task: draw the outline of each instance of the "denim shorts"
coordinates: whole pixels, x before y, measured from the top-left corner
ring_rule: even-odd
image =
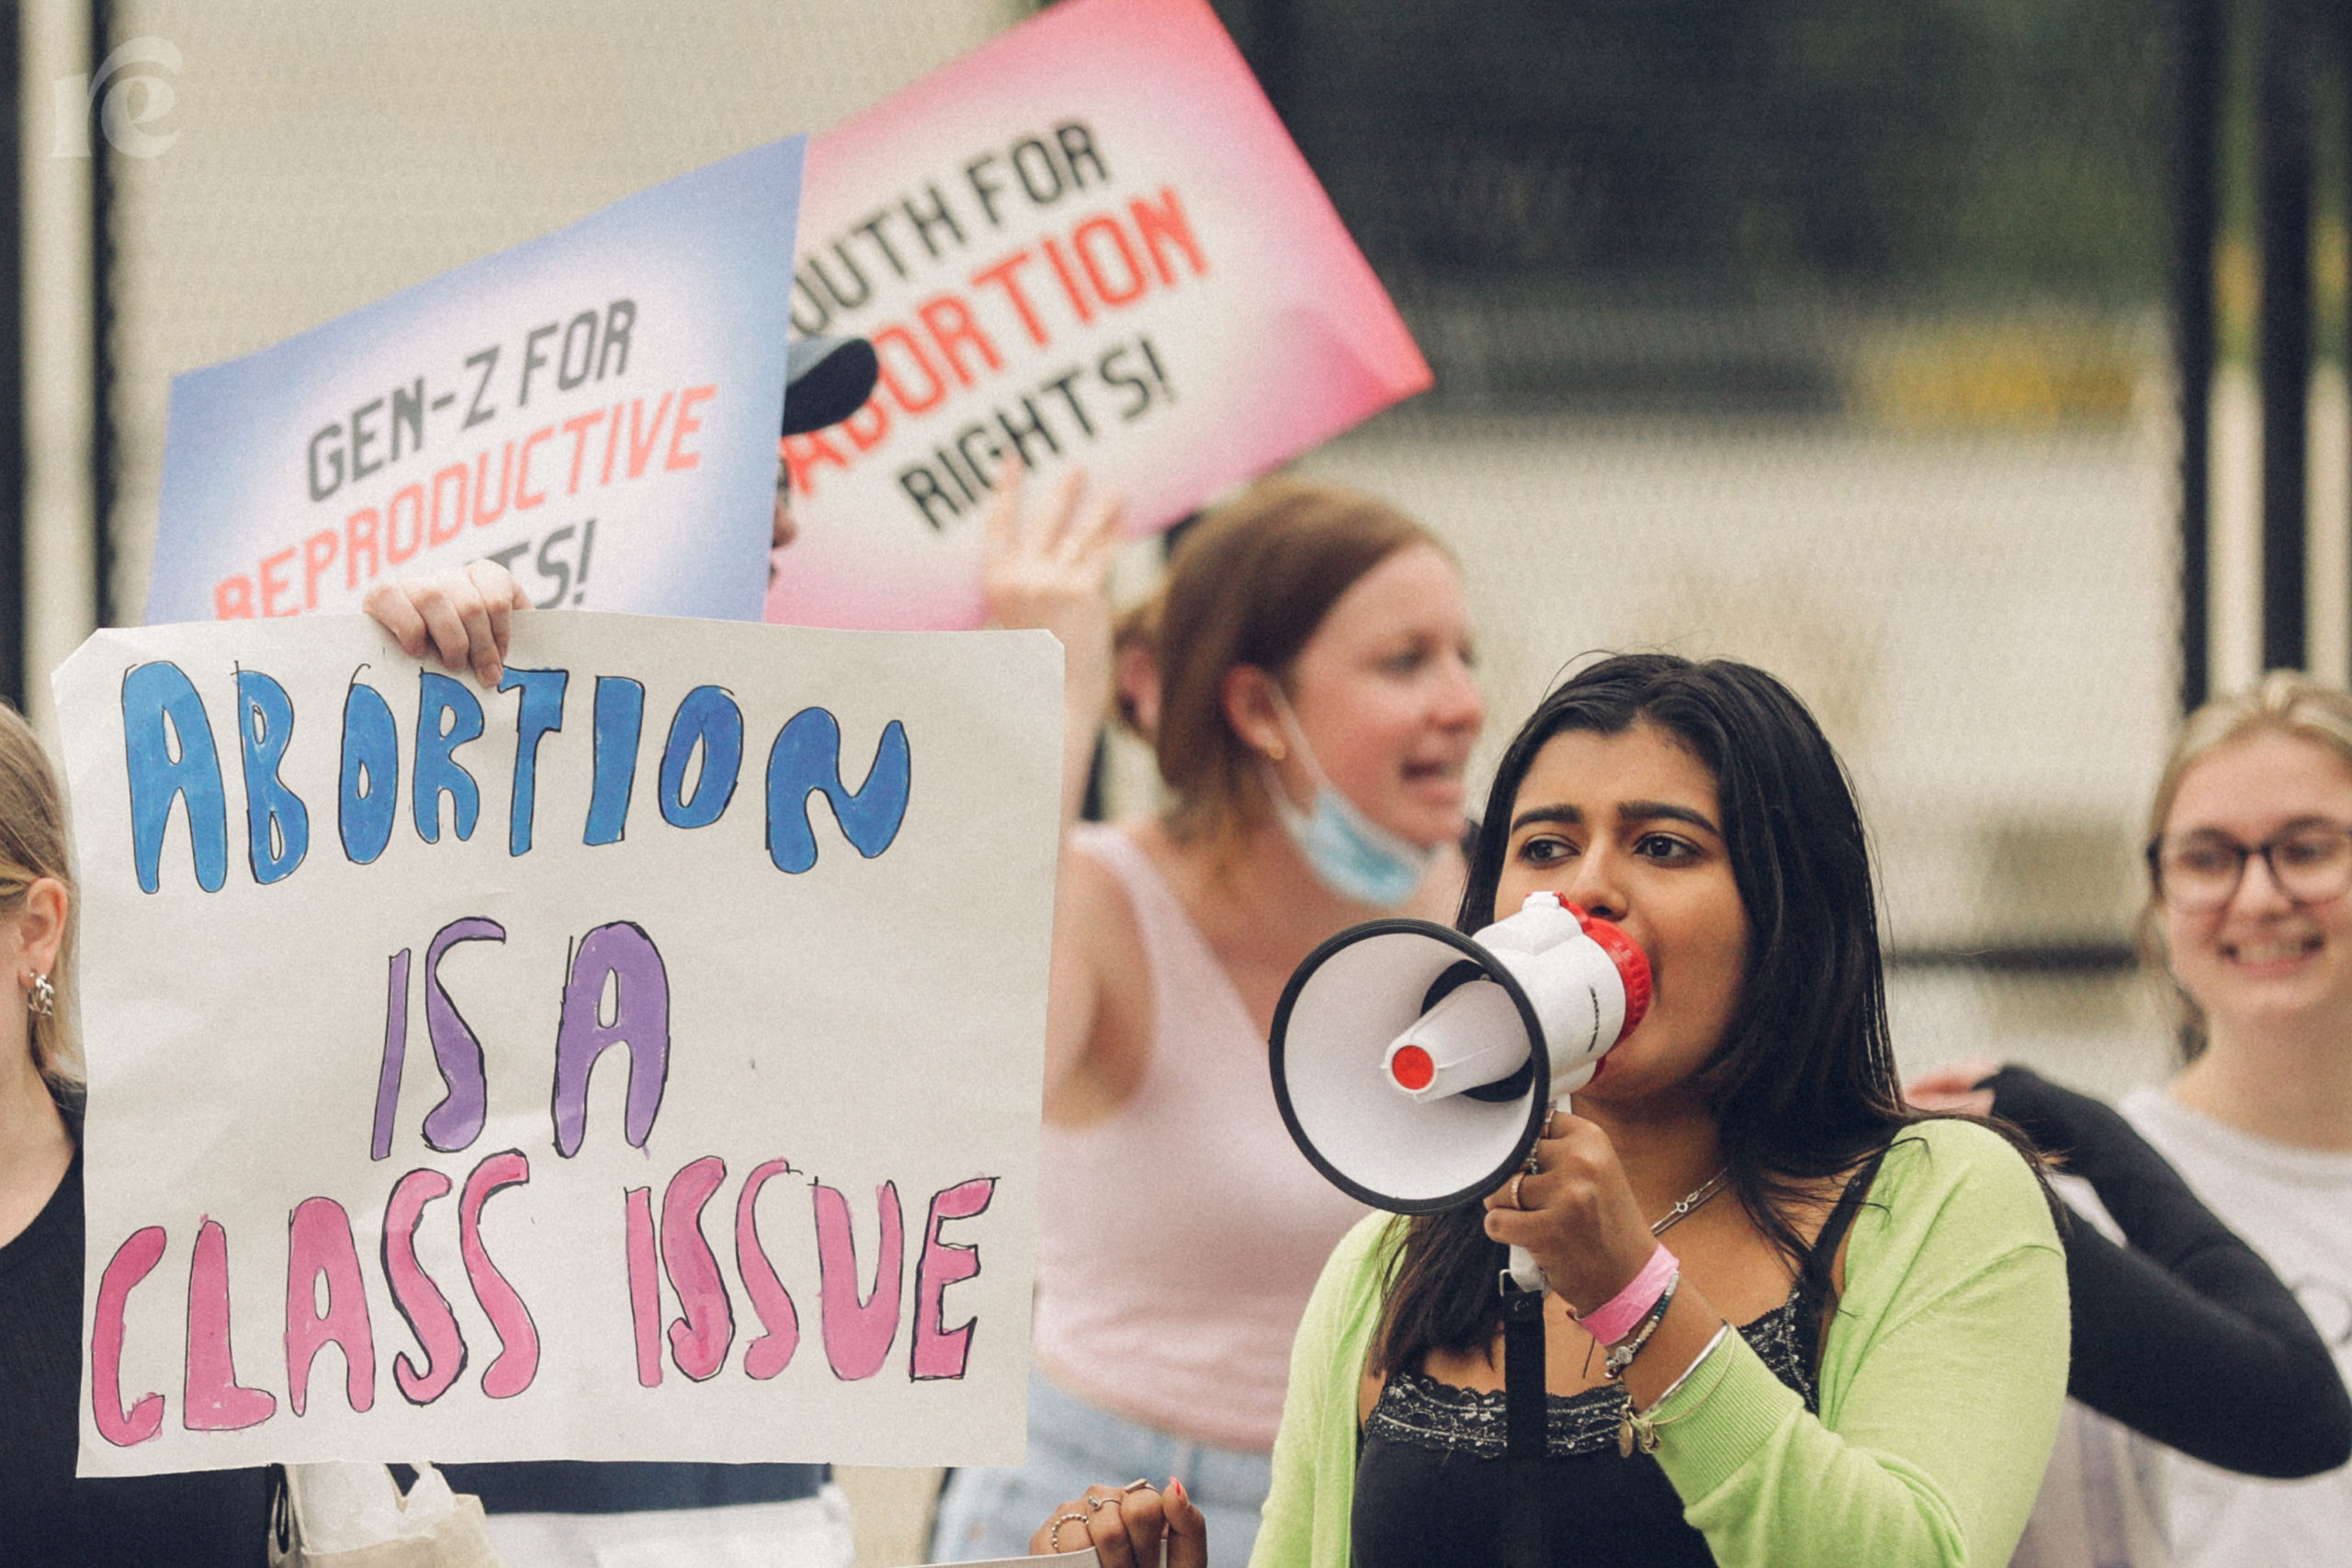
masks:
[[[1222,1568],[1238,1568],[1249,1560],[1271,1479],[1270,1453],[1206,1445],[1159,1430],[1101,1409],[1064,1391],[1033,1371],[1029,1393],[1029,1461],[1024,1467],[961,1469],[953,1472],[943,1494],[932,1544],[932,1560],[944,1563],[1026,1555],[1031,1534],[1048,1521],[1064,1501],[1080,1496],[1090,1485],[1123,1485],[1140,1477],[1161,1488],[1171,1477],[1180,1480],[1208,1522],[1209,1561]],[[1064,1546],[1076,1547],[1075,1529],[1064,1531]]]

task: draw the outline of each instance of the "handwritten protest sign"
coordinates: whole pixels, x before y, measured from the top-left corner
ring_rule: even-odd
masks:
[[[804,208],[793,321],[803,333],[860,333],[873,340],[882,370],[875,399],[842,426],[785,441],[798,531],[769,597],[770,620],[835,626],[947,626],[980,624],[978,559],[986,492],[1010,456],[1039,470],[1078,462],[1126,493],[1135,532],[1166,526],[1230,485],[1259,474],[1430,383],[1426,363],[1205,0],[1066,0],[813,144]]]
[[[149,622],[277,616],[354,609],[378,577],[452,568],[487,554],[505,562],[539,604],[757,620],[764,581],[785,372],[789,266],[804,144],[797,138],[745,152],[624,199],[561,231],[455,270],[254,355],[173,379]]]
[[[334,1458],[787,1460],[912,1464],[1010,1461],[1022,1450],[1045,990],[1057,819],[1060,649],[1046,633],[864,634],[582,614],[523,617],[497,692],[417,664],[356,616],[99,632],[56,676],[84,898],[82,1014],[90,1067],[82,1473],[110,1474]]]

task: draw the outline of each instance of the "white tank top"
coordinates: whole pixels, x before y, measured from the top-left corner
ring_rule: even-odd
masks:
[[[1114,872],[1131,903],[1151,982],[1153,1010],[1148,1061],[1134,1096],[1113,1116],[1077,1130],[1047,1124],[1043,1131],[1035,1337],[1039,1355],[1071,1392],[1164,1430],[1222,1446],[1270,1450],[1279,1424],[1293,1337],[1327,1254],[1366,1210],[1320,1177],[1290,1139],[1272,1098],[1265,1042],[1223,967],[1146,852],[1118,829],[1081,824],[1070,842]]]

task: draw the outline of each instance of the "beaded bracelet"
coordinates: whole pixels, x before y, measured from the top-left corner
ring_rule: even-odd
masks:
[[[1612,1382],[1620,1379],[1667,1314],[1679,1286],[1679,1271],[1678,1266],[1669,1276],[1663,1290],[1628,1336],[1607,1351],[1604,1363],[1606,1374]]]

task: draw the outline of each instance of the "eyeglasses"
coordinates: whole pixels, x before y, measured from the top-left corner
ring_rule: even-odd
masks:
[[[2158,900],[2181,912],[2207,912],[2228,905],[2241,886],[2248,858],[2260,856],[2280,893],[2296,904],[2322,904],[2352,891],[2352,827],[2304,823],[2249,846],[2218,833],[2200,831],[2175,838],[2160,838],[2148,844],[2146,855]]]

